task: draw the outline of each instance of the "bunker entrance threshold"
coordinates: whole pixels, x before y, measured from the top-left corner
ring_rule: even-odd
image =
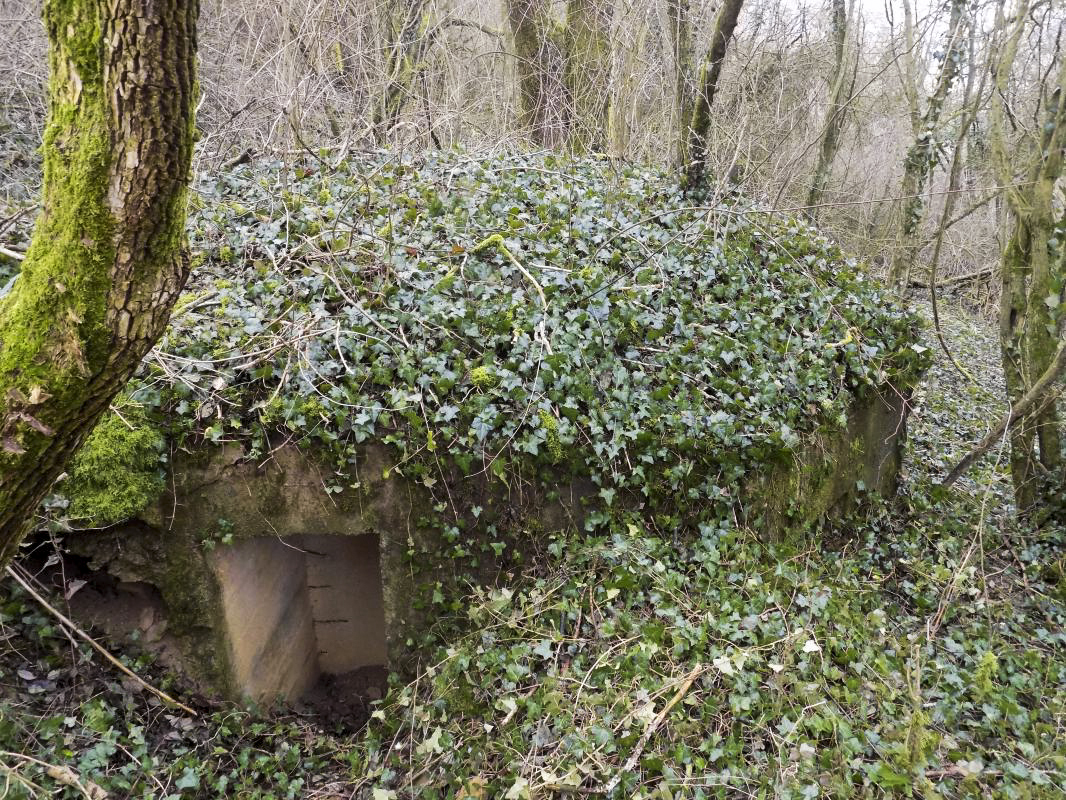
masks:
[[[386,681],[386,632],[378,536],[310,534],[297,536],[246,538],[216,549],[214,565],[221,591],[233,676],[239,690],[254,701],[268,704],[277,701],[331,717],[365,715],[366,702],[382,697]]]

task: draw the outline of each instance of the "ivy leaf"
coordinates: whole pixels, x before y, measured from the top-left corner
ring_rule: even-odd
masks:
[[[419,744],[416,748],[416,754],[421,755],[434,754],[442,752],[443,748],[440,742],[441,737],[443,732],[442,728],[438,726],[434,730],[430,737]]]
[[[508,790],[504,796],[506,800],[529,800],[530,796],[529,782],[524,777],[518,777]]]
[[[193,767],[187,766],[175,782],[176,789],[197,789],[200,785],[200,776]]]

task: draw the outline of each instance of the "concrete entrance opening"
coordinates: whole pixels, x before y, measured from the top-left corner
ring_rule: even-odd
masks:
[[[245,538],[215,550],[213,561],[220,588],[234,678],[240,691],[257,702],[296,701],[308,694],[325,677],[363,675],[362,679],[349,684],[367,687],[381,680],[387,660],[385,618],[378,536],[311,535]]]

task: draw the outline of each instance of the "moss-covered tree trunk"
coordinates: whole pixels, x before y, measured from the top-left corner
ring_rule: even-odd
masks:
[[[186,190],[194,133],[197,0],[45,0],[44,17],[50,41],[49,121],[45,132],[43,205],[19,279],[0,303],[0,564],[11,559],[35,512],[72,455],[163,330],[189,271],[183,246]]]
[[[694,103],[692,39],[690,5],[689,0],[667,0],[665,8],[666,14],[666,25],[671,47],[675,114],[681,134],[677,140],[677,164],[682,170],[688,162],[688,138],[685,131],[691,116]]]
[[[846,55],[847,33],[847,12],[845,0],[832,0],[832,20],[834,55],[834,68],[831,78],[829,98],[825,121],[821,132],[819,152],[806,203],[809,215],[813,217],[827,187],[832,165],[838,151],[845,118],[845,113],[853,87],[850,79]]]
[[[1049,368],[1057,354],[1066,266],[1066,248],[1059,240],[1066,221],[1056,219],[1054,191],[1063,170],[1063,152],[1066,147],[1066,63],[1060,67],[1057,85],[1047,91],[1041,129],[1030,169],[1018,180],[1006,139],[1004,105],[1011,71],[1028,14],[1029,4],[1023,0],[1016,11],[1015,23],[1001,51],[995,70],[996,101],[991,106],[989,139],[998,178],[1004,185],[1014,227],[1001,261],[1000,339],[1007,395],[1013,407]],[[1017,508],[1024,513],[1052,498],[1043,494],[1061,479],[1062,451],[1057,408],[1053,393],[1048,402],[1041,403],[1012,426],[1010,436],[1010,461]],[[998,28],[1006,28],[1001,5],[998,14]]]
[[[707,150],[711,120],[711,112],[727,48],[743,5],[743,0],[725,0],[717,16],[708,51],[700,68],[700,73],[696,82],[699,88],[691,113],[680,133],[685,142],[684,159],[681,164],[682,174],[681,185],[688,192],[702,186],[706,168]]]
[[[570,116],[570,103],[565,80],[565,39],[560,28],[551,17],[550,4],[544,0],[506,0],[506,11],[514,43],[519,86],[519,103],[520,123],[538,146],[553,147],[565,142]]]
[[[507,17],[514,43],[519,85],[520,123],[536,144],[546,147],[567,145],[577,153],[604,150],[608,143],[611,99],[610,79],[612,55],[610,29],[614,8],[609,0],[567,0],[565,22],[559,23],[552,16],[551,3],[546,0],[506,0]]]
[[[374,109],[373,123],[375,136],[379,144],[384,144],[390,131],[395,127],[406,104],[413,94],[414,82],[425,63],[427,52],[431,43],[429,4],[428,0],[395,0],[387,6],[386,32],[388,36],[384,59],[385,81]]]
[[[923,192],[937,159],[937,143],[941,120],[948,95],[964,61],[967,23],[966,0],[951,0],[948,28],[943,57],[936,85],[928,100],[925,112],[918,123],[914,142],[905,156],[900,191],[901,202],[897,230],[896,244],[889,267],[889,282],[899,295],[905,293],[909,282],[911,268],[919,251],[918,235],[923,213]]]
[[[626,158],[629,153],[629,144],[632,131],[638,126],[639,106],[637,102],[638,86],[642,77],[641,61],[644,54],[650,29],[647,18],[638,18],[633,14],[634,0],[627,0],[621,11],[616,11],[615,30],[620,30],[625,21],[632,20],[632,27],[625,38],[615,34],[611,38],[611,60],[614,68],[610,81],[610,98],[607,111],[607,125],[606,148],[610,155],[616,158]]]

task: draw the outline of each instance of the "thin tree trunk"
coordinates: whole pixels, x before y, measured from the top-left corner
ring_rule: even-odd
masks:
[[[845,0],[832,0],[833,16],[834,68],[825,122],[822,131],[819,152],[806,204],[810,216],[816,216],[816,207],[822,200],[830,175],[832,165],[839,147],[845,119],[845,111],[853,88],[848,78],[846,51],[848,22]]]
[[[692,39],[689,0],[666,0],[666,25],[670,40],[672,57],[675,111],[679,133],[677,140],[677,165],[683,171],[689,160],[687,126],[691,118],[695,95],[692,71],[693,73]]]
[[[397,0],[389,5],[387,27],[389,38],[385,51],[385,67],[386,81],[374,113],[373,125],[378,144],[384,144],[390,132],[396,125],[404,106],[412,96],[415,79],[423,66],[430,41],[429,26],[428,0]]]
[[[909,149],[904,160],[904,173],[899,194],[902,197],[896,243],[889,269],[889,282],[900,296],[906,292],[910,277],[910,271],[918,252],[918,234],[924,207],[922,196],[936,160],[936,142],[942,114],[951,88],[959,72],[964,56],[963,48],[967,17],[965,12],[966,0],[951,0],[948,30],[944,54],[936,86],[928,99],[926,110],[919,123],[915,141]]]
[[[196,23],[199,3],[174,0],[46,0],[43,13],[50,40],[49,120],[43,143],[44,163],[43,205],[21,273],[12,290],[0,302],[0,565],[11,559],[34,514],[69,459],[162,332],[189,271],[184,245],[186,187],[194,137]]]
[[[733,34],[744,0],[725,0],[716,20],[709,49],[701,67],[698,81],[699,89],[691,115],[680,135],[687,141],[687,151],[682,166],[682,187],[688,192],[702,187],[706,167],[707,149],[711,119],[711,111],[729,41]]]
[[[939,309],[937,272],[944,239],[951,220],[958,191],[961,187],[963,157],[970,128],[981,108],[981,98],[984,93],[986,69],[978,69],[975,26],[971,26],[968,47],[968,71],[963,96],[961,118],[952,153],[952,158],[948,176],[948,191],[944,196],[940,219],[934,239],[932,255],[930,259],[928,285],[930,292],[932,316],[937,338],[945,354],[959,373],[974,383],[974,378],[957,360],[949,348],[941,328]],[[982,77],[975,94],[976,75],[980,72]]]
[[[1044,372],[1027,392],[1001,421],[951,470],[940,484],[945,487],[949,487],[955,482],[980,458],[1000,441],[1005,431],[1046,403],[1049,397],[1055,390],[1055,386],[1066,368],[1066,342],[1060,341],[1051,362]]]
[[[629,138],[634,126],[635,113],[638,109],[635,103],[636,88],[641,77],[640,60],[644,52],[649,29],[646,17],[641,15],[635,23],[636,28],[632,39],[623,39],[619,32],[623,25],[634,17],[632,0],[627,0],[626,6],[615,15],[615,32],[612,36],[613,48],[613,76],[611,80],[611,98],[609,103],[607,125],[607,150],[614,158],[625,158],[628,152]]]

